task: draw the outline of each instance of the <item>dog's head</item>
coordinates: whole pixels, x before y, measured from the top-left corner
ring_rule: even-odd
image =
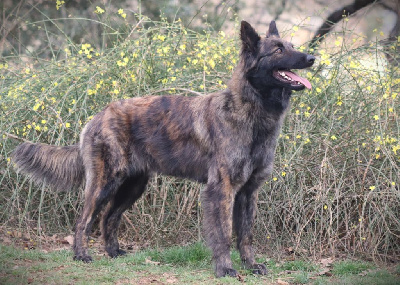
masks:
[[[244,72],[246,77],[253,87],[259,90],[280,87],[292,90],[301,90],[305,88],[311,89],[311,85],[308,80],[295,74],[291,69],[303,69],[312,66],[315,60],[314,56],[295,50],[291,43],[281,39],[274,20],[270,23],[269,30],[265,37],[260,37],[249,23],[242,21],[241,24],[240,36],[242,43],[242,48],[241,55],[245,68]]]

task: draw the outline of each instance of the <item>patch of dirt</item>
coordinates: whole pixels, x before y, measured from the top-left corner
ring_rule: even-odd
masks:
[[[43,235],[40,236],[32,234],[32,231],[27,231],[25,232],[18,230],[10,228],[0,227],[0,243],[5,245],[12,246],[23,249],[27,250],[34,249],[40,249],[45,252],[57,250],[67,249],[71,249],[73,239],[72,236],[63,234],[55,234],[51,236],[47,236]]]
[[[159,285],[173,284],[177,283],[179,281],[176,275],[168,273],[158,274],[152,274],[148,272],[138,272],[138,277],[134,279],[122,279],[120,280],[115,283],[116,285],[129,284],[161,284]]]
[[[73,234],[59,234],[47,235],[43,234],[39,235],[35,235],[32,230],[23,231],[4,227],[0,227],[0,244],[11,246],[26,250],[38,249],[46,253],[51,251],[66,250],[72,250],[73,242]],[[104,256],[105,254],[100,236],[94,236],[89,236],[89,248],[92,248],[92,255]],[[128,252],[133,253],[143,248],[134,243],[119,239],[120,248]]]

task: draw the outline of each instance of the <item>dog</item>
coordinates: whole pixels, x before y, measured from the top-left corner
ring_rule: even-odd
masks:
[[[79,144],[61,147],[35,143],[23,143],[16,148],[11,156],[18,170],[36,181],[64,191],[84,184],[84,206],[81,215],[76,224],[74,242],[74,259],[86,262],[92,261],[87,244],[92,225],[97,215],[103,210],[100,225],[106,251],[111,258],[126,254],[119,247],[117,231],[123,212],[132,206],[142,194],[151,175],[157,173],[190,179],[207,184],[201,193],[201,205],[204,211],[203,223],[205,239],[212,252],[216,277],[237,276],[237,271],[233,269],[230,254],[232,230],[236,232],[238,249],[245,267],[257,274],[267,275],[266,265],[256,263],[252,246],[252,229],[256,213],[258,189],[267,179],[272,170],[277,140],[289,103],[292,91],[311,87],[310,82],[294,73],[291,69],[303,69],[313,65],[316,57],[295,50],[292,44],[280,38],[275,22],[271,22],[266,36],[261,37],[248,22],[242,21],[240,31],[241,46],[240,59],[226,90],[201,96],[153,96],[134,98],[112,102],[88,122],[82,131]]]

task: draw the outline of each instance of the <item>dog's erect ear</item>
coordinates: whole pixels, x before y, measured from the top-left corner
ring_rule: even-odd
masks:
[[[254,52],[257,50],[257,46],[260,39],[260,37],[254,29],[248,22],[244,21],[241,22],[240,37],[242,41],[243,50]]]
[[[269,24],[269,29],[266,36],[268,38],[273,36],[276,37],[280,38],[280,36],[277,28],[276,25],[275,21],[271,21],[270,26]]]

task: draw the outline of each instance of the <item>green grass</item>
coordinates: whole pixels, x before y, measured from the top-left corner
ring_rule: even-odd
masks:
[[[353,275],[342,276],[339,280],[334,280],[329,284],[340,285],[351,285],[355,284],[360,285],[396,285],[400,284],[400,279],[399,275],[394,275],[385,270],[380,270],[369,273],[365,276]]]
[[[293,261],[289,261],[285,263],[282,267],[282,269],[287,270],[296,271],[300,271],[311,272],[316,270],[317,268],[314,264],[301,260],[295,260]]]
[[[92,284],[140,283],[145,284],[157,282],[180,284],[243,284],[238,279],[225,277],[217,280],[213,274],[210,251],[201,242],[186,246],[167,248],[163,250],[144,250],[129,254],[123,257],[112,259],[102,256],[96,256],[93,263],[89,264],[73,261],[71,250],[57,250],[46,253],[39,250],[23,250],[8,246],[0,245],[0,284]],[[341,261],[334,263],[332,271],[333,276],[329,277],[318,276],[318,265],[298,260],[283,262],[277,262],[270,259],[267,265],[269,272],[269,276],[255,276],[248,271],[238,270],[246,284],[275,284],[279,280],[295,284],[384,284],[388,285],[397,284],[400,280],[400,276],[369,263],[354,261]],[[235,265],[241,260],[235,250],[232,255]],[[374,269],[362,275],[358,275],[367,269]]]
[[[365,262],[345,260],[334,264],[334,266],[332,272],[336,275],[358,274],[367,270],[372,269],[371,264]]]
[[[134,256],[137,258],[137,262],[145,262],[146,258],[153,261],[157,261],[166,264],[174,264],[182,266],[198,266],[210,263],[210,250],[202,243],[197,242],[193,244],[186,247],[180,246],[176,246],[168,248],[162,251],[154,250],[144,251],[139,253]]]

